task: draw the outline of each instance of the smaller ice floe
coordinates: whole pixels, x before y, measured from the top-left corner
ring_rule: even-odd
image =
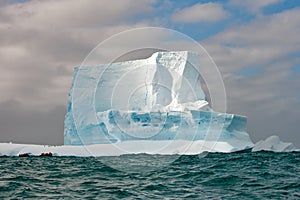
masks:
[[[266,151],[281,152],[285,152],[300,151],[300,149],[297,149],[292,143],[288,143],[281,141],[279,137],[275,135],[273,135],[264,140],[262,140],[256,143],[254,146],[252,151]]]

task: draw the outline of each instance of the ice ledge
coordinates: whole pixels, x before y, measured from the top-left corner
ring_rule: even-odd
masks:
[[[126,154],[133,154],[144,153],[151,154],[172,155],[176,154],[181,155],[191,155],[200,154],[204,152],[220,152],[225,153],[238,152],[242,152],[242,150],[248,150],[252,147],[245,144],[238,146],[230,144],[226,142],[204,141],[186,141],[182,140],[170,141],[147,141],[144,140],[140,141],[128,141],[115,144],[98,144],[83,146],[55,146],[23,144],[4,143],[0,143],[0,156],[17,156],[26,153],[37,156],[47,152],[52,152],[54,156],[77,156],[84,157],[93,156],[97,157],[102,156],[118,156]],[[272,136],[264,140],[256,143],[252,151],[262,151],[283,152],[300,151],[300,149],[295,148],[295,146],[290,143],[281,142],[278,136]]]
[[[194,155],[199,154],[205,152],[218,152],[229,153],[237,151],[235,147],[226,142],[197,141],[186,141],[182,140],[166,141],[148,141],[142,140],[140,141],[128,141],[115,144],[98,144],[83,146],[52,146],[38,145],[20,144],[0,143],[0,156],[17,156],[21,154],[27,154],[35,156],[41,155],[43,153],[47,152],[51,152],[55,156],[75,156],[86,157],[93,156],[97,157],[104,156],[118,156],[128,154],[137,154],[144,153],[149,154],[172,155],[176,154],[181,155]],[[239,146],[239,149],[248,149],[248,146]]]

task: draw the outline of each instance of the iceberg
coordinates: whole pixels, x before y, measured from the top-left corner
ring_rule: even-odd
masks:
[[[102,144],[103,148],[110,145],[117,146],[117,150],[124,147],[127,153],[160,153],[165,152],[170,153],[183,152],[173,147],[168,150],[164,148],[167,144],[188,144],[194,150],[184,149],[190,153],[200,153],[204,151],[217,152],[233,152],[252,148],[253,144],[246,130],[247,117],[213,111],[206,100],[205,94],[201,87],[201,77],[199,69],[200,57],[198,53],[186,51],[178,52],[157,52],[147,59],[129,61],[91,66],[85,66],[75,67],[72,84],[69,92],[68,109],[65,119],[64,144],[72,146],[86,146]]]
[[[184,155],[192,155],[207,152],[218,152],[229,153],[233,152],[266,151],[282,152],[299,151],[293,144],[280,141],[279,136],[273,136],[253,144],[246,130],[247,117],[214,111],[206,100],[205,94],[201,87],[199,65],[199,55],[193,52],[181,51],[179,52],[158,52],[146,59],[137,60],[92,66],[75,67],[73,79],[69,93],[68,108],[65,118],[64,137],[64,146],[56,146],[25,144],[0,143],[0,155],[15,156],[26,154],[37,156],[49,152],[56,156],[117,156],[127,154],[136,154],[141,153],[169,155],[173,154]]]
[[[299,149],[298,149],[291,143],[282,142],[278,136],[274,135],[273,135],[264,140],[262,140],[256,143],[253,148],[253,151],[264,151],[281,152],[286,152],[299,151]]]

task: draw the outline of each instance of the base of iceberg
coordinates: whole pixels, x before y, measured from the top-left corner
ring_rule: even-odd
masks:
[[[92,156],[96,157],[105,156],[118,156],[128,154],[139,154],[144,153],[149,154],[172,155],[176,154],[181,155],[194,155],[199,154],[205,152],[224,152],[222,153],[240,152],[240,150],[248,150],[252,147],[242,144],[239,146],[233,146],[226,142],[205,141],[201,140],[195,141],[178,140],[168,141],[160,141],[140,140],[138,141],[129,141],[121,142],[113,144],[96,144],[84,146],[66,146],[68,145],[60,146],[32,145],[28,144],[20,144],[4,143],[0,143],[0,156],[17,156],[21,154],[28,154],[34,156],[38,156],[44,153],[51,152],[55,156],[72,156],[87,157]]]
[[[55,156],[69,156],[88,157],[92,156],[96,157],[107,156],[118,156],[128,154],[140,154],[144,153],[149,154],[172,155],[176,154],[179,155],[194,155],[206,152],[232,153],[264,151],[281,152],[291,152],[300,151],[291,143],[282,142],[278,136],[270,136],[269,138],[259,141],[253,147],[252,143],[237,143],[231,144],[224,141],[208,141],[200,140],[196,141],[178,140],[173,140],[169,141],[165,140],[157,141],[146,140],[130,141],[119,142],[112,144],[97,144],[82,146],[74,146],[70,145],[56,146],[25,144],[0,143],[0,156],[17,156],[21,154],[28,154],[34,156],[38,156],[44,153],[50,152]]]

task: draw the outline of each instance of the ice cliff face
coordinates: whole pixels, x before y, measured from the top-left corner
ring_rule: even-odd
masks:
[[[75,68],[74,77],[70,95],[73,95],[73,99],[79,104],[95,104],[97,112],[104,111],[110,109],[147,111],[164,109],[171,110],[175,109],[180,110],[185,109],[181,106],[188,103],[189,106],[195,106],[199,108],[203,106],[205,97],[200,85],[200,76],[198,71],[197,64],[199,58],[196,53],[188,52],[159,52],[153,54],[150,58],[146,59],[101,65],[92,67],[79,67]]]
[[[205,98],[205,94],[201,88],[199,66],[199,54],[191,52],[184,51],[182,52],[157,52],[147,59],[100,65],[88,67],[76,67],[69,95],[68,110],[65,121],[64,141],[66,145],[80,145],[110,143],[131,140],[193,140],[226,141],[239,150],[253,145],[246,131],[246,118],[229,114],[217,113],[211,110]]]

